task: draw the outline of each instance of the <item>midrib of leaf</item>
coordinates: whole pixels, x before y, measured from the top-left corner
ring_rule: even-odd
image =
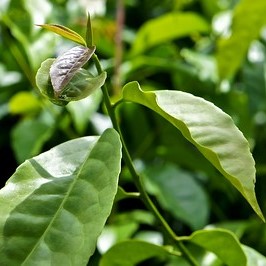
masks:
[[[39,240],[36,244],[32,249],[28,256],[27,256],[22,264],[23,265],[24,265],[38,247],[48,233],[49,233],[50,229],[54,223],[55,220],[58,216],[63,208],[64,205],[68,199],[73,189],[73,188],[78,180],[81,173],[84,167],[84,166],[88,159],[91,153],[95,146],[98,142],[99,138],[98,138],[92,149],[90,151],[84,160],[84,161],[79,169],[77,174],[69,188],[67,193],[55,214],[50,223],[48,224],[47,228],[42,235]]]

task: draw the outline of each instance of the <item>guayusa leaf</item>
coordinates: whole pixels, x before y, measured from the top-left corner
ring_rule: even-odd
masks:
[[[68,83],[73,77],[76,73],[91,57],[95,50],[95,46],[90,48],[82,46],[76,46],[66,52],[62,55],[57,58],[53,63],[50,68],[50,72],[51,82],[53,86],[54,94],[57,99],[61,95],[62,91]]]
[[[64,26],[56,24],[43,24],[41,25],[37,24],[37,26],[39,26],[55,33],[61,36],[73,41],[82,45],[86,46],[86,42],[85,41],[79,34],[72,30]]]
[[[38,70],[36,76],[36,84],[38,88],[42,95],[49,99],[52,102],[57,105],[63,106],[67,104],[69,102],[55,98],[54,93],[53,87],[51,82],[50,73],[49,75],[50,68],[53,63],[55,60],[55,58],[48,58],[42,63],[40,68]]]
[[[100,88],[104,83],[107,76],[106,72],[103,72],[99,75],[95,77],[88,71],[84,69],[80,69],[70,81],[66,86],[58,98],[67,102],[80,100],[88,96],[93,93],[96,89]]]

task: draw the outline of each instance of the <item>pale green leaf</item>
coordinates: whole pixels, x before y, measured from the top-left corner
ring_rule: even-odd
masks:
[[[218,42],[218,47],[216,55],[217,59],[219,75],[221,79],[228,79],[232,78],[241,65],[245,57],[251,42],[259,37],[260,32],[263,26],[266,25],[266,0],[258,0],[254,1],[250,0],[241,0],[236,6],[233,12],[232,26],[231,30],[232,32],[228,38],[222,37]]]
[[[87,265],[88,259],[94,252],[97,239],[110,213],[117,189],[121,157],[121,145],[119,136],[115,130],[109,128],[99,137],[85,137],[69,141],[23,163],[9,180],[6,185],[0,192],[0,265],[10,266],[21,265]]]
[[[198,245],[207,250],[212,252],[223,262],[227,265],[230,266],[242,265],[246,265],[247,261],[245,254],[238,240],[232,232],[222,229],[207,229],[205,230],[201,230],[194,232],[191,236],[187,237],[181,237],[181,239],[186,240]]]
[[[211,103],[199,97],[180,91],[153,91],[143,92],[137,82],[132,82],[125,85],[123,92],[123,99],[141,104],[155,111],[179,129],[185,138],[193,144],[240,192],[246,199],[262,220],[265,220],[256,199],[254,188],[255,176],[255,163],[250,151],[248,142],[243,135],[235,125],[230,117],[220,109]]]
[[[110,248],[103,256],[100,262],[99,266],[134,266],[143,261],[150,258],[155,257],[159,257],[165,259],[169,253],[168,249],[165,247],[156,245],[142,241],[134,240],[130,240],[128,241],[124,241],[117,244]],[[179,253],[175,253],[176,255]]]
[[[209,30],[209,26],[207,22],[201,17],[195,13],[182,13],[174,12],[166,14],[154,19],[152,19],[145,23],[139,30],[136,36],[131,52],[134,54],[140,53],[156,45],[178,38],[186,36],[192,35],[199,32],[207,33]]]
[[[40,25],[36,25],[53,32],[57,34],[70,40],[80,44],[86,46],[86,43],[84,39],[79,34],[72,30],[64,26],[56,24],[44,24]]]
[[[266,264],[266,257],[260,254],[260,253],[253,249],[247,246],[243,245],[242,246],[242,247],[244,251],[247,258],[247,266],[265,266]]]

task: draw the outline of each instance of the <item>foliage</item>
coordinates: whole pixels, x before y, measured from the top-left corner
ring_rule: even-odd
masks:
[[[5,265],[113,265],[266,265],[266,228],[263,222],[266,205],[264,194],[266,167],[264,148],[266,144],[265,57],[265,0],[243,0],[226,2],[201,0],[167,1],[99,1],[106,10],[105,14],[86,18],[82,1],[67,1],[47,0],[35,1],[12,0],[0,2],[0,48],[2,52],[0,62],[0,107],[2,188],[0,192],[0,264]],[[89,8],[92,15],[92,3]]]

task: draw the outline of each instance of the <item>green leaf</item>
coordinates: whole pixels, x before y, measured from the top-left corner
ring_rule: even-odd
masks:
[[[140,194],[139,192],[126,192],[123,188],[119,187],[118,186],[118,190],[115,198],[115,201],[117,201],[128,198],[139,198]]]
[[[137,82],[132,82],[125,85],[123,92],[123,99],[141,104],[153,110],[159,114],[180,130],[184,137],[194,145],[240,192],[246,199],[257,214],[263,221],[264,218],[256,199],[254,188],[255,176],[255,163],[249,149],[249,144],[242,134],[235,125],[232,119],[220,109],[211,103],[199,97],[180,91],[153,91],[143,92]]]
[[[59,98],[67,102],[80,100],[90,95],[96,90],[100,88],[104,83],[108,74],[105,71],[95,77],[90,74],[90,72],[84,69],[79,69],[75,75],[69,82],[59,96]]]
[[[43,28],[58,34],[61,36],[66,38],[70,40],[80,44],[86,46],[86,43],[84,39],[79,34],[72,30],[64,26],[56,24],[40,24],[42,25],[37,24],[37,26],[39,26]]]
[[[119,136],[115,130],[108,129],[99,137],[85,137],[72,140],[57,146],[46,152],[23,163],[9,180],[6,185],[0,192],[0,264],[8,266],[19,265],[87,265],[88,259],[94,252],[97,239],[110,213],[118,185],[118,176],[120,171],[121,147]]]
[[[258,0],[254,1],[250,0],[241,0],[236,7],[233,13],[232,27],[231,30],[232,32],[229,38],[221,38],[218,42],[218,47],[216,56],[217,60],[220,79],[228,79],[232,78],[241,65],[245,57],[251,42],[259,37],[260,31],[265,24],[266,26],[266,19],[265,15],[266,7],[266,0]]]
[[[55,96],[58,97],[62,94],[64,89],[68,83],[82,66],[90,59],[95,50],[95,46],[91,48],[92,49],[82,46],[76,46],[66,52],[60,56],[56,58],[56,59],[52,64],[50,68],[50,72],[51,82],[53,86]]]
[[[191,236],[187,237],[181,237],[181,239],[189,241],[202,247],[203,248],[216,254],[219,259],[229,266],[246,265],[247,261],[245,254],[238,240],[232,232],[222,229],[207,229],[205,230],[201,230],[194,232]]]
[[[139,29],[132,47],[132,54],[141,53],[149,48],[167,41],[201,32],[205,33],[209,31],[209,26],[207,22],[203,18],[198,15],[194,13],[181,13],[173,12],[148,21]]]
[[[21,163],[30,158],[36,155],[41,152],[43,145],[49,140],[55,129],[54,124],[54,120],[47,119],[47,113],[43,112],[40,116],[26,119],[22,120],[13,127],[11,132],[12,142],[12,148],[14,152],[17,162]]]
[[[26,91],[21,91],[17,93],[10,99],[9,103],[9,110],[11,114],[20,114],[25,115],[29,114],[30,115],[39,111],[40,111],[40,102],[32,92]]]
[[[50,77],[49,72],[51,67],[55,60],[56,59],[49,58],[42,63],[41,66],[37,72],[36,77],[36,84],[41,93],[52,102],[55,104],[62,106],[66,105],[68,102],[80,100],[90,95],[96,90],[100,88],[104,83],[107,75],[106,72],[103,72],[99,75],[94,77],[90,72],[84,69],[79,69],[75,72],[73,77],[69,80],[62,91],[60,91],[58,97],[55,95],[53,86],[52,86]]]
[[[247,246],[243,245],[242,246],[242,247],[244,251],[247,258],[247,266],[262,266],[266,265],[266,257],[262,255],[255,250]]]
[[[86,33],[86,38],[87,46],[93,46],[93,34],[91,20],[90,13],[88,12],[87,22]]]
[[[148,192],[155,196],[162,207],[170,212],[177,218],[185,222],[195,230],[204,227],[207,223],[209,212],[208,200],[203,190],[193,177],[187,172],[183,171],[171,163],[163,165],[159,164],[151,166],[144,170],[145,184]],[[197,213],[197,219],[195,219],[195,213]],[[199,208],[201,212],[198,212]]]
[[[156,245],[142,241],[134,241],[130,240],[128,241],[124,241],[117,244],[112,247],[105,253],[100,261],[100,266],[134,266],[143,261],[150,258],[155,257],[159,257],[165,259],[169,253],[166,247]]]
[[[42,63],[40,68],[38,70],[36,76],[36,84],[42,95],[49,99],[52,102],[57,105],[62,106],[66,105],[69,102],[59,99],[55,98],[53,87],[51,83],[50,74],[49,75],[50,68],[53,63],[56,60],[53,58],[48,58]]]

